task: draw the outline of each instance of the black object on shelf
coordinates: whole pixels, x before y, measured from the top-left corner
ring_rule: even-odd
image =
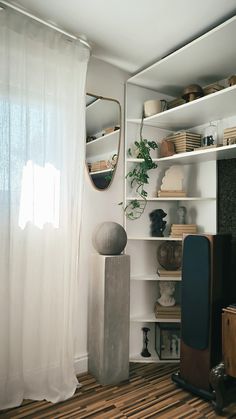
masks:
[[[150,357],[151,355],[151,354],[148,349],[148,347],[147,349],[148,343],[149,341],[147,336],[148,332],[149,330],[150,332],[150,329],[146,327],[144,327],[142,328],[143,334],[143,348],[141,354],[141,356],[146,357]]]

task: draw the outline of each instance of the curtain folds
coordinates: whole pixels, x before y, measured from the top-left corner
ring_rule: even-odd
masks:
[[[68,398],[74,393],[77,383],[73,365],[73,306],[77,274],[85,148],[85,84],[89,50],[80,43],[6,8],[0,12],[0,242],[1,246],[0,257],[0,409],[9,408],[20,404],[24,398],[56,402]]]

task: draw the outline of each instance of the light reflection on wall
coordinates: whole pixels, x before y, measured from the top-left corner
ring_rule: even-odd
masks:
[[[29,222],[41,229],[42,229],[47,222],[55,228],[59,228],[59,211],[60,189],[60,173],[53,165],[46,163],[44,167],[35,164],[29,160],[23,170],[19,217],[19,225],[23,230],[28,222]]]

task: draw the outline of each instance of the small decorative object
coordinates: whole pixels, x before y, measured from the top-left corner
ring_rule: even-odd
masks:
[[[157,300],[158,303],[162,306],[168,307],[176,305],[175,304],[175,299],[173,296],[173,295],[175,292],[175,282],[173,281],[160,281],[159,284],[160,297]]]
[[[175,154],[175,146],[173,142],[172,141],[162,140],[160,147],[160,157],[168,157]]]
[[[178,210],[177,208],[178,219],[178,223],[181,224],[186,224],[186,207],[182,206],[179,206]]]
[[[114,154],[108,162],[109,169],[111,170],[110,173],[105,176],[106,181],[111,181],[113,176],[113,171],[115,170],[117,162],[118,162],[118,155],[116,154]]]
[[[160,360],[178,360],[180,357],[180,325],[175,323],[156,323],[155,330],[155,348]]]
[[[162,191],[169,190],[182,190],[183,178],[183,171],[181,167],[177,165],[174,165],[167,169],[164,176],[162,180],[161,189]]]
[[[183,171],[181,167],[176,165],[174,165],[167,169],[163,178],[160,190],[158,192],[158,197],[162,197],[186,196],[186,191],[183,191]]]
[[[236,84],[236,75],[233,75],[229,77],[228,80],[229,86],[232,86]]]
[[[110,167],[112,170],[116,167],[118,160],[118,156],[119,155],[115,154],[113,155],[112,156],[110,162]]]
[[[144,117],[149,117],[159,113],[167,109],[167,102],[164,100],[148,100],[144,102]]]
[[[203,96],[204,95],[203,90],[200,85],[194,84],[193,84],[186,87],[183,92],[182,97],[186,102],[189,102],[197,99]]]
[[[211,122],[210,121],[210,125],[206,127],[202,140],[202,147],[215,146],[217,143],[217,125]]]
[[[95,140],[97,138],[94,136],[87,136],[86,139],[86,143],[88,143]]]
[[[182,255],[182,246],[180,242],[176,241],[165,241],[159,245],[157,252],[157,259],[161,267],[162,267],[168,271],[176,270],[180,269],[181,265]]]
[[[115,222],[103,222],[97,226],[94,232],[93,237],[93,244],[98,253],[104,255],[119,255],[124,249],[126,245],[127,241],[127,235],[123,227],[119,224]]]
[[[236,127],[230,127],[232,128],[227,128],[224,130],[223,141],[223,145],[229,145],[236,144]]]
[[[166,225],[166,221],[163,220],[164,216],[165,218],[167,214],[162,210],[164,209],[156,209],[149,214],[149,217],[151,221],[151,236],[156,237],[163,237],[164,235],[163,233],[165,229]]]
[[[143,334],[143,348],[141,354],[141,356],[146,357],[150,357],[151,355],[151,354],[148,349],[147,347],[148,345],[149,340],[148,339],[147,335],[150,330],[148,327],[144,327],[142,328]]]

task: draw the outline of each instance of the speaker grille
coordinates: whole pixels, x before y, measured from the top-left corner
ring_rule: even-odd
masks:
[[[207,237],[203,236],[194,236],[188,235],[184,241],[183,252],[182,275],[182,323],[182,338],[185,344],[195,349],[203,350],[207,348],[209,337],[209,309],[210,277],[210,267],[211,260],[210,243]]]

